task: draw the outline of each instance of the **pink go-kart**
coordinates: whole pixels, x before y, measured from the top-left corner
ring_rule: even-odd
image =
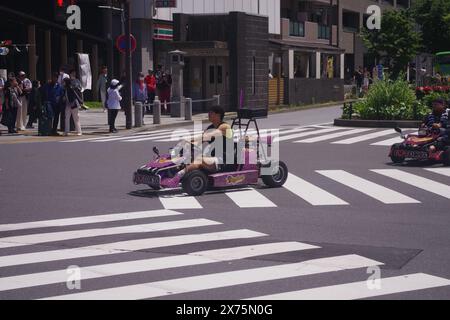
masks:
[[[274,162],[268,159],[266,150],[263,145],[267,147],[272,147],[273,137],[269,136],[261,137],[259,128],[256,119],[267,118],[267,110],[253,110],[243,109],[238,112],[238,117],[233,120],[232,129],[239,128],[239,135],[236,139],[234,145],[235,163],[224,165],[221,171],[213,173],[201,170],[192,171],[185,175],[180,182],[183,192],[191,196],[200,196],[210,189],[249,186],[258,184],[260,177],[266,186],[273,188],[283,187],[288,177],[288,169],[285,163],[281,161]],[[172,154],[161,155],[156,147],[152,149],[156,155],[155,159],[138,169],[133,176],[134,185],[146,185],[155,190],[161,190],[165,180],[173,178],[178,172],[186,167],[186,161],[191,154],[185,155],[182,150],[179,154]],[[251,137],[247,134],[252,122],[256,128],[256,134]],[[247,120],[247,124],[243,124],[243,120]],[[237,162],[238,157],[243,159]]]

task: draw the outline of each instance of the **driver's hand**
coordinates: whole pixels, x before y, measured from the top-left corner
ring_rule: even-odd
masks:
[[[434,129],[441,128],[441,124],[437,123],[436,123],[432,125],[434,126],[433,127]]]

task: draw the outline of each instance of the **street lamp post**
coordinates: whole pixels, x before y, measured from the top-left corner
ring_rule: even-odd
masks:
[[[130,0],[124,0],[125,18],[125,32],[127,41],[126,56],[126,82],[125,86],[126,90],[125,99],[125,106],[126,126],[127,130],[132,129],[132,101],[133,103],[132,94],[132,68],[131,35],[131,11]]]

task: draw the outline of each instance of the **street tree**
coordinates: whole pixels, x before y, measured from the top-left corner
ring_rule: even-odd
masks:
[[[412,10],[412,14],[416,22],[421,28],[423,36],[423,51],[433,54],[443,51],[450,51],[450,0],[417,0],[413,2]]]
[[[389,72],[392,78],[397,78],[401,73],[405,71],[408,65],[419,51],[421,44],[421,36],[417,31],[415,27],[415,23],[409,12],[404,9],[399,11],[387,11],[383,14],[380,29],[371,30],[364,28],[361,33],[362,39],[370,54],[375,57],[377,61],[381,61],[385,66],[389,68]]]

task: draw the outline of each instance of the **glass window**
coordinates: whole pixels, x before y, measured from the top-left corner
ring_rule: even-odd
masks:
[[[209,80],[210,84],[214,84],[215,82],[215,66],[212,66],[212,64],[209,68]]]

